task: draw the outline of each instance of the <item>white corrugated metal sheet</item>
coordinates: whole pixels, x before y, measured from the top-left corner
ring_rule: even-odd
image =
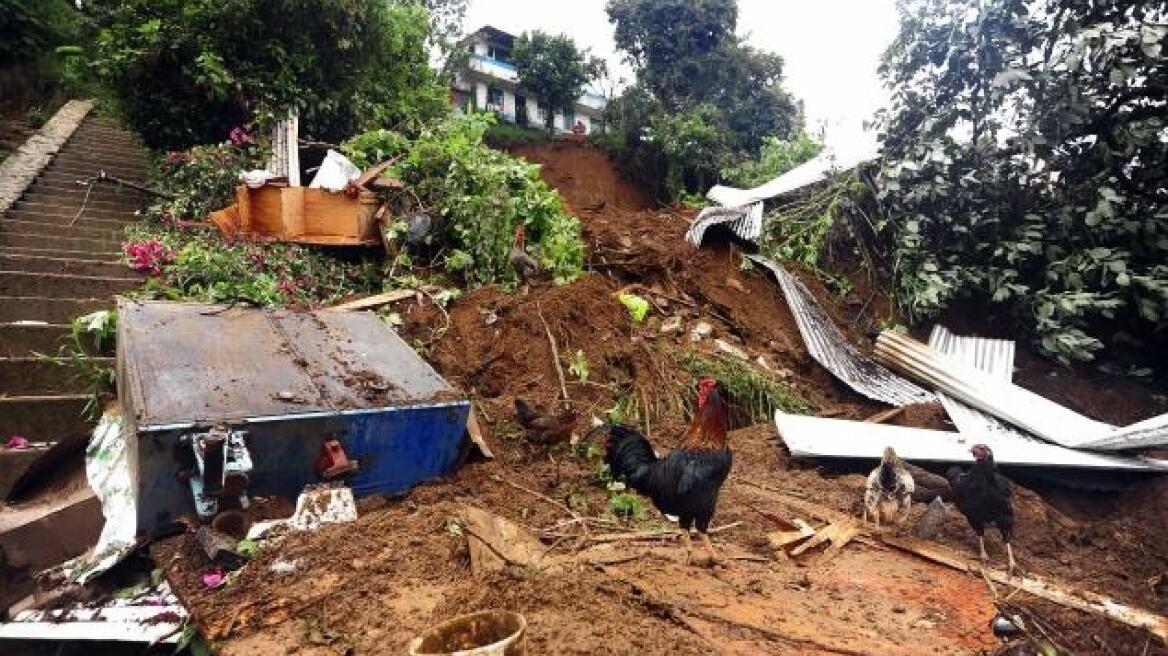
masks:
[[[786,299],[810,355],[845,384],[864,396],[896,406],[935,401],[936,397],[931,393],[875,362],[861,351],[844,336],[802,283],[778,264],[761,256],[751,255],[751,260],[769,270],[775,277]]]
[[[80,604],[52,610],[24,610],[17,613],[10,621],[0,624],[0,639],[9,640],[60,641],[111,641],[144,643],[163,642],[177,642],[183,624],[188,616],[186,611],[164,580],[152,591],[124,599],[114,599],[94,607]]]
[[[720,185],[711,188],[706,197],[724,206],[742,206],[796,191],[802,188],[825,180],[837,172],[846,171],[878,157],[877,145],[874,139],[859,144],[845,152],[841,148],[828,147],[816,157],[777,177],[757,187],[750,189],[741,189]]]
[[[799,457],[879,459],[885,447],[890,445],[904,460],[917,462],[969,463],[973,461],[969,448],[980,442],[991,447],[997,464],[1022,467],[1041,467],[1164,472],[1168,472],[1168,461],[1079,451],[1030,439],[1019,439],[1007,434],[967,436],[962,433],[903,427],[883,424],[787,414],[778,410],[774,420],[779,435],[792,455]]]
[[[706,232],[709,228],[718,225],[726,225],[735,235],[749,242],[756,243],[761,237],[763,221],[763,205],[760,201],[752,204],[740,207],[710,207],[704,208],[686,232],[686,240],[695,246],[701,246]]]

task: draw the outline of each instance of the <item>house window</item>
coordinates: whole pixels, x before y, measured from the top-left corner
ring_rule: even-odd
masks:
[[[503,62],[509,62],[511,53],[510,48],[496,44],[490,44],[488,47],[488,56],[489,58]]]
[[[524,126],[528,125],[527,100],[525,96],[517,95],[515,100],[516,104],[515,113],[515,120],[519,125]]]
[[[495,87],[488,87],[486,111],[501,112],[503,111],[503,93],[502,89]]]

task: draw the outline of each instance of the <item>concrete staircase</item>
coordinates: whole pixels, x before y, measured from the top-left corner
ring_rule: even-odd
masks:
[[[0,501],[31,462],[49,448],[5,449],[4,445],[12,435],[21,435],[30,441],[83,447],[94,425],[82,415],[89,393],[70,368],[36,355],[55,355],[68,334],[71,319],[94,310],[113,307],[113,295],[141,285],[142,278],[120,263],[120,231],[149,199],[141,192],[100,181],[89,192],[78,183],[100,170],[140,184],[146,177],[146,152],[134,137],[106,119],[88,116],[0,219]],[[100,527],[100,510],[79,466],[79,449],[74,449],[66,461],[55,462],[46,475],[53,481],[45,493],[24,504],[0,506],[0,589],[0,609],[30,585],[28,574],[88,549],[95,541]]]

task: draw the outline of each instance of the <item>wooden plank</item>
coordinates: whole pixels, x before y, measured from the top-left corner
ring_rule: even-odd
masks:
[[[356,311],[374,309],[389,304],[403,300],[414,298],[418,292],[411,289],[400,289],[380,294],[350,301],[326,308],[331,311]]]

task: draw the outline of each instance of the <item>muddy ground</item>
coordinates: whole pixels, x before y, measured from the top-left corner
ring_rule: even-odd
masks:
[[[543,174],[583,222],[591,275],[564,287],[538,285],[516,295],[485,287],[454,302],[447,318],[428,306],[405,309],[403,335],[428,344],[424,354],[445,377],[472,394],[496,459],[470,461],[451,476],[394,499],[365,499],[358,522],[289,537],[277,548],[265,549],[225,587],[205,591],[198,580],[207,563],[185,535],[155,546],[154,554],[209,637],[226,654],[398,654],[423,627],[472,609],[503,608],[523,612],[529,623],[529,654],[992,654],[998,644],[987,628],[994,607],[985,583],[872,542],[853,542],[827,563],[791,558],[772,549],[766,535],[775,529],[761,513],[813,521],[791,500],[809,500],[835,511],[859,514],[864,470],[790,460],[768,422],[732,432],[735,467],[718,505],[716,544],[733,560],[725,569],[683,564],[681,547],[673,541],[592,543],[582,535],[570,512],[592,518],[615,533],[668,525],[648,504],[640,518],[616,518],[608,509],[607,492],[597,479],[597,462],[562,445],[531,445],[514,423],[513,400],[518,397],[554,408],[560,387],[544,325],[555,337],[564,368],[578,350],[588,360],[588,381],[566,377],[570,400],[585,421],[619,404],[632,412],[660,450],[668,449],[684,429],[694,376],[677,362],[683,351],[714,352],[716,338],[742,350],[820,412],[861,419],[884,409],[838,384],[808,356],[776,286],[758,270],[743,269],[739,249],[728,242],[696,251],[682,241],[691,210],[650,210],[641,195],[618,176],[600,152],[583,144],[559,142],[523,147],[518,153],[544,165]],[[1018,489],[1016,552],[1023,567],[1159,613],[1168,612],[1167,480],[1142,481],[1119,492],[1082,492],[1028,479]],[[1155,391],[1126,381],[1066,370],[1021,352],[1018,381],[1096,418],[1123,424],[1168,409]],[[537,532],[545,531],[553,553],[577,560],[551,570],[514,566],[495,573],[472,574],[461,516],[466,506],[481,507]],[[1168,654],[1143,632],[1019,595],[1014,600],[1046,620],[1064,645],[1077,654]],[[799,272],[843,330],[860,344],[869,344],[872,325],[889,315],[888,300],[859,293],[837,299],[805,272]],[[977,545],[962,517],[950,515],[936,540],[969,557]],[[646,322],[633,322],[615,294],[631,286],[654,305]],[[912,409],[894,421],[909,425],[945,427],[943,412],[927,407]],[[688,332],[698,320],[712,325],[713,335],[694,343]],[[989,540],[991,557],[1003,556],[997,538]],[[661,332],[676,316],[681,330]],[[976,320],[966,317],[962,329],[977,330]],[[745,412],[735,412],[736,424],[750,423]]]

